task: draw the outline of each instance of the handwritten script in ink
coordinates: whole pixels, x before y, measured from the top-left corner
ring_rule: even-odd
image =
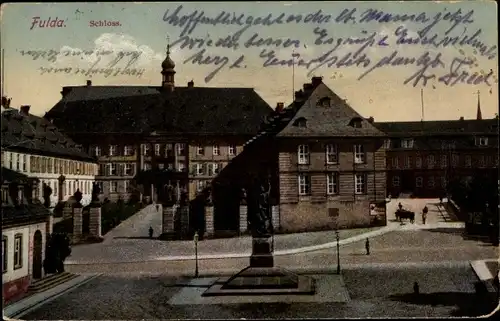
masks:
[[[128,76],[133,76],[139,78],[144,74],[145,68],[135,68],[136,63],[143,53],[139,51],[122,51],[100,50],[84,50],[68,49],[56,50],[52,49],[46,50],[30,50],[19,50],[20,55],[35,60],[48,62],[49,64],[45,66],[40,66],[38,69],[41,75],[52,74],[79,75],[83,75],[90,77],[97,75],[101,75],[105,77]],[[75,67],[81,63],[82,67]]]
[[[166,10],[162,18],[164,23],[178,30],[178,38],[171,44],[178,47],[186,58],[182,63],[214,67],[204,79],[207,83],[224,70],[247,68],[251,62],[253,68],[293,67],[308,70],[308,77],[320,70],[331,69],[356,68],[360,70],[358,80],[374,76],[380,70],[406,66],[409,73],[403,75],[402,83],[414,86],[440,83],[446,86],[461,84],[476,85],[484,84],[491,86],[496,78],[492,70],[482,70],[478,60],[496,60],[498,46],[489,44],[483,38],[483,31],[474,24],[476,17],[473,10],[464,10],[453,4],[441,11],[415,12],[397,14],[376,9],[359,10],[355,8],[347,8],[333,12],[326,11],[266,13],[255,17],[244,13],[222,11],[218,14],[208,15],[203,10],[187,11],[180,5]],[[288,25],[294,30],[301,29],[301,37],[291,30],[287,36],[270,36],[274,27]],[[342,28],[349,31],[349,36],[337,31]],[[221,27],[228,32],[220,37]],[[362,31],[351,31],[361,27]],[[379,32],[383,27],[386,32]],[[465,51],[472,52],[466,55]]]

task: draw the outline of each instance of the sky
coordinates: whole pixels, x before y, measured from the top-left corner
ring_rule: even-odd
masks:
[[[436,2],[425,1],[375,2],[328,2],[302,1],[298,2],[128,3],[89,3],[39,4],[31,3],[3,4],[1,8],[1,47],[4,53],[3,94],[12,98],[12,106],[31,105],[31,113],[42,115],[57,103],[63,86],[81,86],[91,79],[93,85],[161,85],[161,63],[165,57],[167,44],[172,43],[171,56],[176,65],[175,83],[184,87],[192,79],[196,87],[252,87],[274,108],[277,102],[291,103],[294,92],[313,76],[323,76],[323,82],[365,117],[373,116],[376,121],[408,121],[421,119],[423,101],[425,120],[475,118],[479,92],[483,118],[492,118],[498,111],[498,34],[498,30],[491,25],[498,20],[496,3],[492,1]],[[202,13],[213,20],[203,19],[188,33],[182,34],[186,26],[178,25],[190,19],[182,16],[198,17]],[[265,55],[273,51],[277,61],[293,61],[296,66],[266,65]],[[392,14],[391,21],[369,21],[369,11]],[[235,20],[233,24],[216,23],[213,19],[224,11]],[[205,39],[204,46],[190,48],[180,44],[195,39]],[[262,25],[259,21],[274,21],[283,13],[282,24]],[[108,70],[107,74],[86,74],[89,69]],[[458,37],[458,41],[444,46],[445,37]],[[414,44],[400,43],[403,30],[407,39],[414,40]],[[358,64],[342,65],[350,55]],[[351,12],[351,16],[342,23],[342,12]],[[220,66],[219,70],[210,80],[206,77]],[[482,44],[482,51],[472,46],[474,42]],[[260,38],[273,40],[257,45]],[[476,74],[475,79],[458,76]],[[426,38],[433,40],[434,44],[424,43]],[[223,40],[227,37],[232,38],[232,43]],[[407,19],[397,19],[406,14]],[[258,37],[249,41],[255,33]],[[50,51],[59,55],[52,57]],[[424,86],[426,76],[430,79]]]

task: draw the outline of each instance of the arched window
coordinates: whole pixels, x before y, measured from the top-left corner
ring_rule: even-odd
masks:
[[[356,117],[352,118],[349,124],[349,126],[351,126],[355,128],[361,128],[362,126],[362,119],[359,117]]]

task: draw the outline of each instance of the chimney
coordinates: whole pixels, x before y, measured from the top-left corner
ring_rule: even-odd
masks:
[[[63,87],[62,91],[60,92],[63,98],[71,91],[71,88],[67,87]]]
[[[86,82],[86,86],[88,87],[92,86],[92,81],[91,80],[87,80]]]
[[[315,88],[322,83],[322,77],[312,77],[311,84],[312,82],[312,87]]]
[[[188,82],[188,88],[193,88],[194,86],[194,81],[192,80]]]
[[[462,116],[458,119],[461,121],[465,120],[464,119],[464,117]]]
[[[312,84],[311,83],[307,83],[303,85],[303,87],[304,95],[307,96],[312,92],[314,88]]]
[[[30,105],[22,105],[20,108],[20,112],[24,115],[27,115],[25,116],[29,115]]]
[[[284,108],[284,103],[282,102],[278,102],[275,110],[277,112],[282,112]]]
[[[370,122],[368,123],[373,123],[374,121],[374,117],[370,116],[367,120]]]

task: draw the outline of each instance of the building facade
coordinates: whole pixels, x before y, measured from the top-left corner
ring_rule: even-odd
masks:
[[[33,279],[39,279],[44,276],[43,265],[43,259],[45,255],[46,236],[52,232],[52,214],[36,198],[36,179],[31,179],[27,176],[2,167],[1,187],[2,195],[1,203],[2,211],[2,237],[3,301],[7,303],[25,293]]]
[[[20,110],[9,108],[2,112],[2,160],[6,168],[16,171],[40,180],[37,195],[40,201],[44,203],[44,193],[51,190],[49,207],[54,207],[58,202],[65,201],[79,189],[83,194],[82,204],[86,205],[90,203],[92,186],[98,170],[95,160],[82,151],[80,147],[48,121],[29,113],[29,106],[22,106]]]
[[[401,193],[409,193],[417,197],[443,197],[447,194],[450,182],[462,179],[468,179],[477,175],[498,175],[498,119],[486,119],[466,120],[462,119],[454,121],[395,122],[375,123],[377,127],[389,136],[385,143],[387,150],[387,192],[395,197]]]
[[[44,117],[61,128],[99,161],[99,172],[96,179],[101,186],[102,197],[114,201],[138,195],[144,199],[161,203],[167,195],[166,191],[172,184],[178,199],[183,195],[193,201],[197,196],[243,148],[243,144],[258,133],[262,123],[273,110],[252,88],[231,88],[197,87],[192,80],[184,87],[175,84],[175,65],[167,51],[167,57],[161,66],[162,81],[161,86],[95,86],[89,80],[86,86],[64,87],[61,93],[63,97]],[[214,210],[219,217],[225,217],[220,214],[220,206]]]

